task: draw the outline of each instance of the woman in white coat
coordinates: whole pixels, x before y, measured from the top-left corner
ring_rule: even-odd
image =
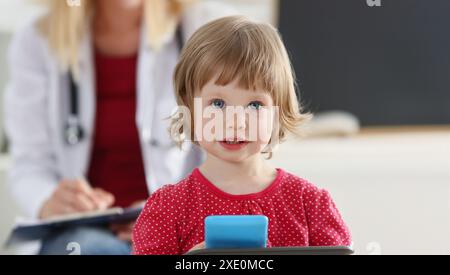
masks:
[[[176,107],[172,84],[172,75],[183,40],[188,38],[202,24],[221,16],[230,15],[232,11],[216,4],[183,0],[89,0],[71,1],[49,0],[49,13],[35,21],[15,36],[11,45],[9,57],[11,79],[5,97],[6,130],[10,140],[13,163],[8,177],[13,195],[26,214],[35,218],[47,218],[58,215],[103,209],[114,206],[127,206],[142,200],[164,184],[175,183],[200,162],[201,156],[195,148],[186,147],[182,152],[173,144],[167,132],[168,125],[166,119]],[[67,254],[66,248],[69,242],[79,242],[82,254],[129,254],[131,224],[102,228],[85,227],[65,230],[43,241],[41,254]]]

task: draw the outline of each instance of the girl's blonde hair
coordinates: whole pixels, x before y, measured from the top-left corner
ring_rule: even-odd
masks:
[[[188,41],[182,53],[174,74],[174,82],[177,102],[179,106],[186,106],[193,114],[193,105],[195,94],[201,90],[218,72],[220,74],[215,84],[224,86],[236,80],[243,89],[254,89],[260,88],[269,93],[273,99],[274,105],[279,107],[279,130],[278,137],[279,141],[283,141],[289,131],[297,136],[302,134],[299,127],[310,118],[311,114],[303,114],[296,93],[295,77],[288,54],[277,30],[269,24],[254,22],[242,16],[230,16],[213,21],[200,28]],[[182,136],[184,131],[180,122],[181,116],[174,114],[171,126],[172,136],[178,134]],[[194,140],[194,131],[191,131],[191,140]],[[189,125],[194,125],[192,117]],[[173,127],[179,127],[175,131]]]
[[[40,0],[47,4],[49,8],[49,12],[39,23],[39,28],[47,39],[51,48],[54,52],[63,68],[69,68],[76,72],[79,55],[78,54],[80,43],[88,31],[91,21],[90,19],[94,12],[95,4],[95,0]],[[148,41],[151,48],[156,49],[160,48],[165,37],[174,33],[178,24],[185,5],[192,3],[194,0],[144,0],[144,15]],[[70,5],[70,3],[76,3],[76,5]]]

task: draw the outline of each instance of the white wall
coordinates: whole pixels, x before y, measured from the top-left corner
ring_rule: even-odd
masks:
[[[277,15],[278,4],[278,0],[206,0],[212,2],[222,2],[227,3],[234,6],[237,10],[243,14],[248,16],[253,19],[270,23],[276,25],[278,16]]]
[[[276,166],[284,168],[310,181],[318,186],[329,190],[351,231],[357,254],[450,254],[450,130],[443,132],[427,132],[391,134],[387,133],[363,135],[347,138],[314,139],[282,144],[272,160]]]
[[[32,0],[0,0],[0,32],[12,32],[18,28],[33,16],[43,11],[42,7],[32,2]]]

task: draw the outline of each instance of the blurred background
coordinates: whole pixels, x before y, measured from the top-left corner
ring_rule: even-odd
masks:
[[[241,13],[257,20],[268,22],[279,28],[292,58],[298,77],[302,100],[307,110],[318,114],[306,130],[310,135],[304,140],[291,140],[280,146],[271,162],[330,191],[352,232],[357,254],[450,254],[450,137],[450,0],[380,0],[381,6],[370,7],[365,0],[203,0],[225,2],[233,6]],[[0,91],[3,91],[8,78],[6,58],[8,44],[12,35],[27,21],[43,12],[41,7],[28,0],[0,0]],[[10,164],[3,134],[1,140],[3,149],[0,159],[0,245],[4,242],[19,212],[7,189],[5,176]],[[16,250],[0,249],[0,253],[21,253]],[[0,115],[0,128],[4,124]]]

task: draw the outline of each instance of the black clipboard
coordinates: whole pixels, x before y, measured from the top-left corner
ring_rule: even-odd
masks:
[[[62,229],[80,226],[98,226],[107,225],[113,223],[123,223],[136,220],[143,208],[143,206],[138,207],[124,208],[114,208],[103,211],[71,215],[57,217],[47,220],[28,223],[29,222],[20,222],[15,225],[5,245],[7,247],[19,243],[41,240],[54,233]]]

